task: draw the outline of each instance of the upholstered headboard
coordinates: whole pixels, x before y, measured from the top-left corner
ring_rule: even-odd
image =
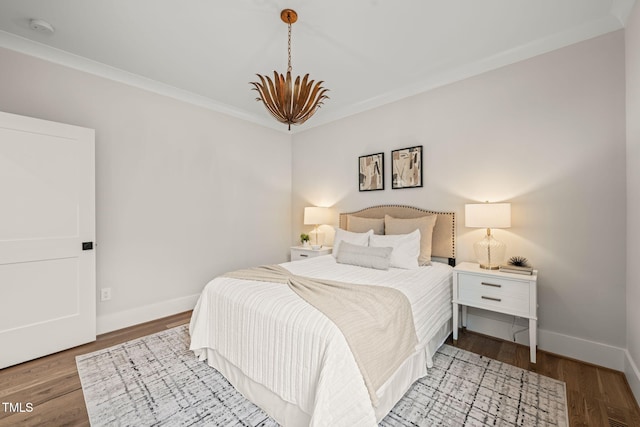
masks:
[[[415,218],[431,214],[437,215],[437,219],[433,230],[432,247],[432,257],[447,258],[450,265],[455,265],[455,213],[451,212],[436,212],[408,206],[398,205],[381,205],[367,208],[354,212],[344,213],[340,213],[339,218],[339,226],[343,229],[347,229],[347,216],[351,215],[364,218],[384,218],[386,214],[396,218]]]

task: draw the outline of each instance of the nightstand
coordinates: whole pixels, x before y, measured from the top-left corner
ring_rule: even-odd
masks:
[[[474,307],[529,319],[530,361],[536,364],[537,324],[537,270],[534,270],[532,275],[525,275],[482,269],[475,263],[463,262],[455,267],[453,273],[453,340],[457,342],[458,334],[458,306],[462,305],[462,326],[466,328],[467,320],[467,307]]]
[[[332,253],[332,247],[323,246],[321,249],[315,250],[309,247],[295,246],[291,248],[290,256],[292,261],[302,260],[323,255],[327,255]]]

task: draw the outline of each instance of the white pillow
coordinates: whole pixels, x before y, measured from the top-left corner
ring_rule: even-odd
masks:
[[[365,246],[369,246],[369,237],[373,234],[373,230],[370,230],[365,233],[360,233],[350,232],[336,227],[336,232],[334,238],[333,248],[332,255],[336,258],[341,241],[345,241],[356,245]]]
[[[416,229],[420,230],[421,236],[421,248],[418,260],[420,265],[430,265],[431,261],[433,229],[437,219],[437,215],[431,214],[422,217],[407,219],[394,218],[385,214],[385,234],[391,235],[400,234],[408,234]]]
[[[375,247],[393,247],[389,266],[404,269],[415,269],[419,268],[418,258],[420,253],[420,230],[416,230],[408,234],[390,235],[376,235],[372,234],[369,238],[369,245]]]

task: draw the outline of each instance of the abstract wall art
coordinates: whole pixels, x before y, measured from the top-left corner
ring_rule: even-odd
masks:
[[[384,153],[377,153],[375,154],[367,155],[359,157],[359,191],[363,191],[384,190]]]
[[[423,186],[422,173],[422,146],[416,146],[392,151],[392,189],[414,188]]]

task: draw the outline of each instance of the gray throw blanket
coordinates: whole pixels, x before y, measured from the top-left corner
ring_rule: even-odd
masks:
[[[416,348],[417,338],[410,304],[406,296],[398,290],[382,286],[352,284],[295,275],[279,265],[266,265],[253,268],[235,271],[225,274],[225,276],[239,279],[281,283],[286,284],[298,295],[329,318],[342,332],[352,352],[363,377],[373,405],[377,407],[378,401],[376,391]]]

